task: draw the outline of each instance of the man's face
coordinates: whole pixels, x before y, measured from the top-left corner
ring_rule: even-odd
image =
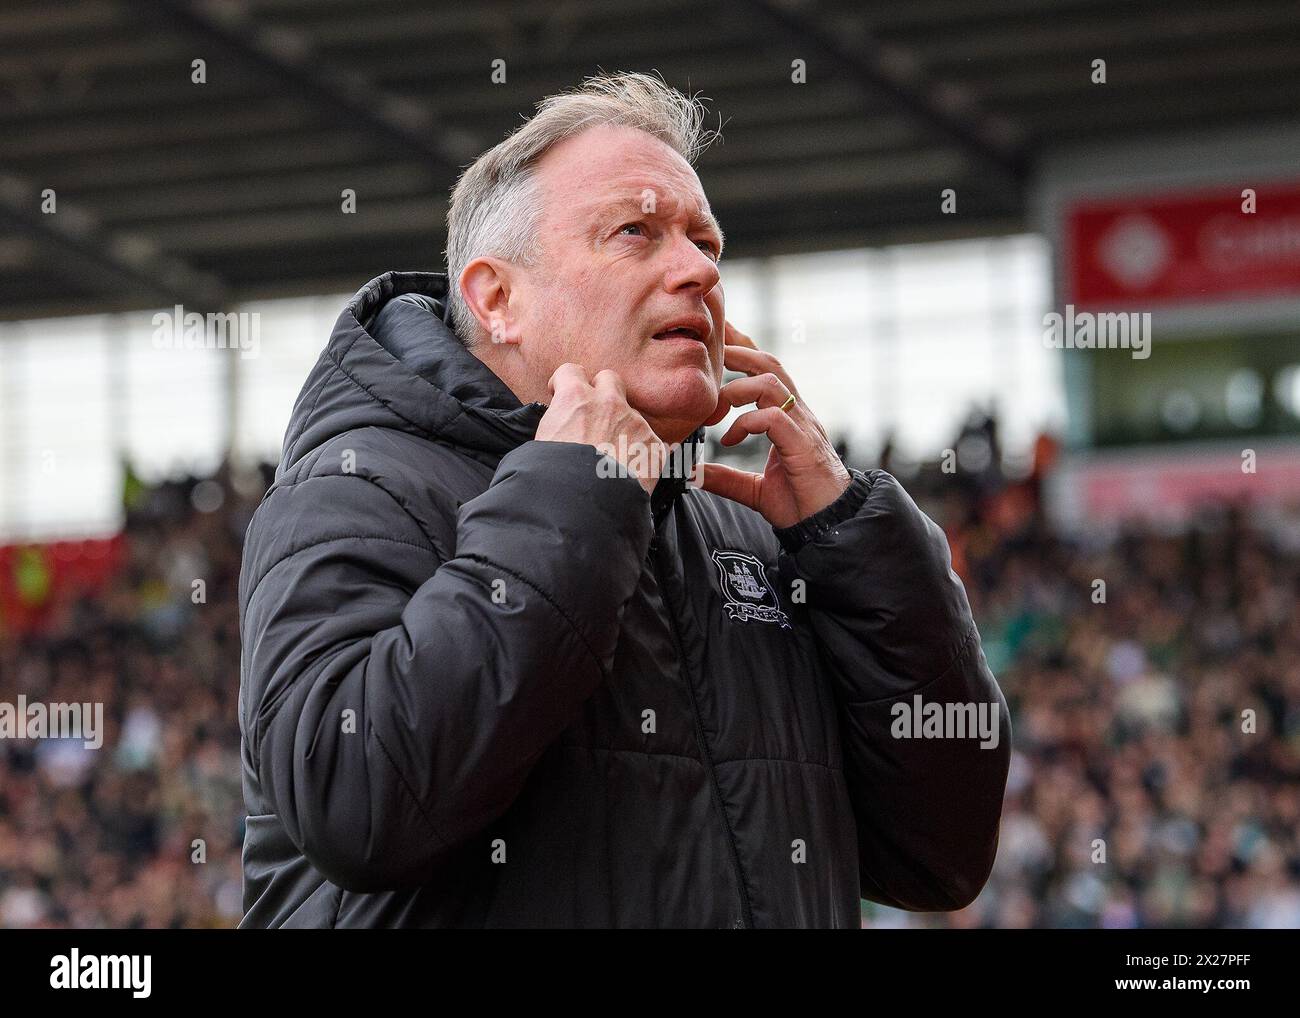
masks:
[[[699,181],[689,163],[665,143],[640,130],[606,125],[589,129],[552,147],[535,167],[543,202],[536,263],[516,274],[517,300],[510,300],[523,341],[521,352],[543,385],[558,365],[572,361],[586,368],[590,376],[603,369],[617,370],[627,386],[628,401],[666,441],[680,441],[715,410],[723,368],[724,300],[717,263],[723,241]]]

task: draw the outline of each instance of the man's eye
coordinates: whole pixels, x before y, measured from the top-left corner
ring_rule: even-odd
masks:
[[[719,254],[715,245],[711,241],[705,240],[703,241],[698,241],[697,245],[709,255],[715,261],[719,259]]]
[[[637,223],[628,223],[620,227],[618,232],[622,233],[627,230],[635,230],[644,235],[644,231],[641,225]]]

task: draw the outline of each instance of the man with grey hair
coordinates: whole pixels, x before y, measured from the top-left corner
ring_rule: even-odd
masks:
[[[349,302],[295,406],[276,479],[248,528],[240,587],[242,760],[246,818],[244,926],[858,927],[861,897],[912,910],[960,909],[975,898],[992,868],[1009,757],[1010,724],[942,534],[887,472],[846,469],[784,366],[726,321],[719,265],[724,239],[692,164],[707,140],[700,104],[647,75],[618,73],[544,100],[531,120],[468,167],[455,188],[448,219],[447,273],[387,272]],[[761,475],[696,460],[704,428],[748,405],[721,438],[724,446],[764,434],[771,446]],[[979,731],[944,731],[943,717],[991,718]],[[900,708],[939,723],[893,724]]]

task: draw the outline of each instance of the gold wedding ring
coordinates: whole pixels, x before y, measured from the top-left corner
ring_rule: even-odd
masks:
[[[796,402],[796,397],[791,393],[780,407],[781,410],[789,413],[791,409]]]

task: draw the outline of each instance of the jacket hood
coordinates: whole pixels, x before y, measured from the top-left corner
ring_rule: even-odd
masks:
[[[508,451],[532,439],[548,404],[537,402],[523,404],[496,374],[461,343],[450,326],[446,273],[390,271],[370,281],[346,304],[320,357],[296,401],[288,426],[278,476],[325,441],[350,430],[370,426],[396,428],[455,446],[468,455],[494,466]],[[686,488],[678,457],[677,469],[659,482],[654,493],[656,514]],[[688,464],[699,460],[705,435],[702,426],[684,442]]]
[[[281,472],[334,436],[360,427],[377,426],[402,430],[456,446],[476,458],[493,463],[516,446],[533,438],[547,404],[536,402],[524,405],[485,364],[463,346],[448,323],[446,273],[393,271],[381,275],[359,290],[341,312],[328,342],[294,406],[284,444]]]

